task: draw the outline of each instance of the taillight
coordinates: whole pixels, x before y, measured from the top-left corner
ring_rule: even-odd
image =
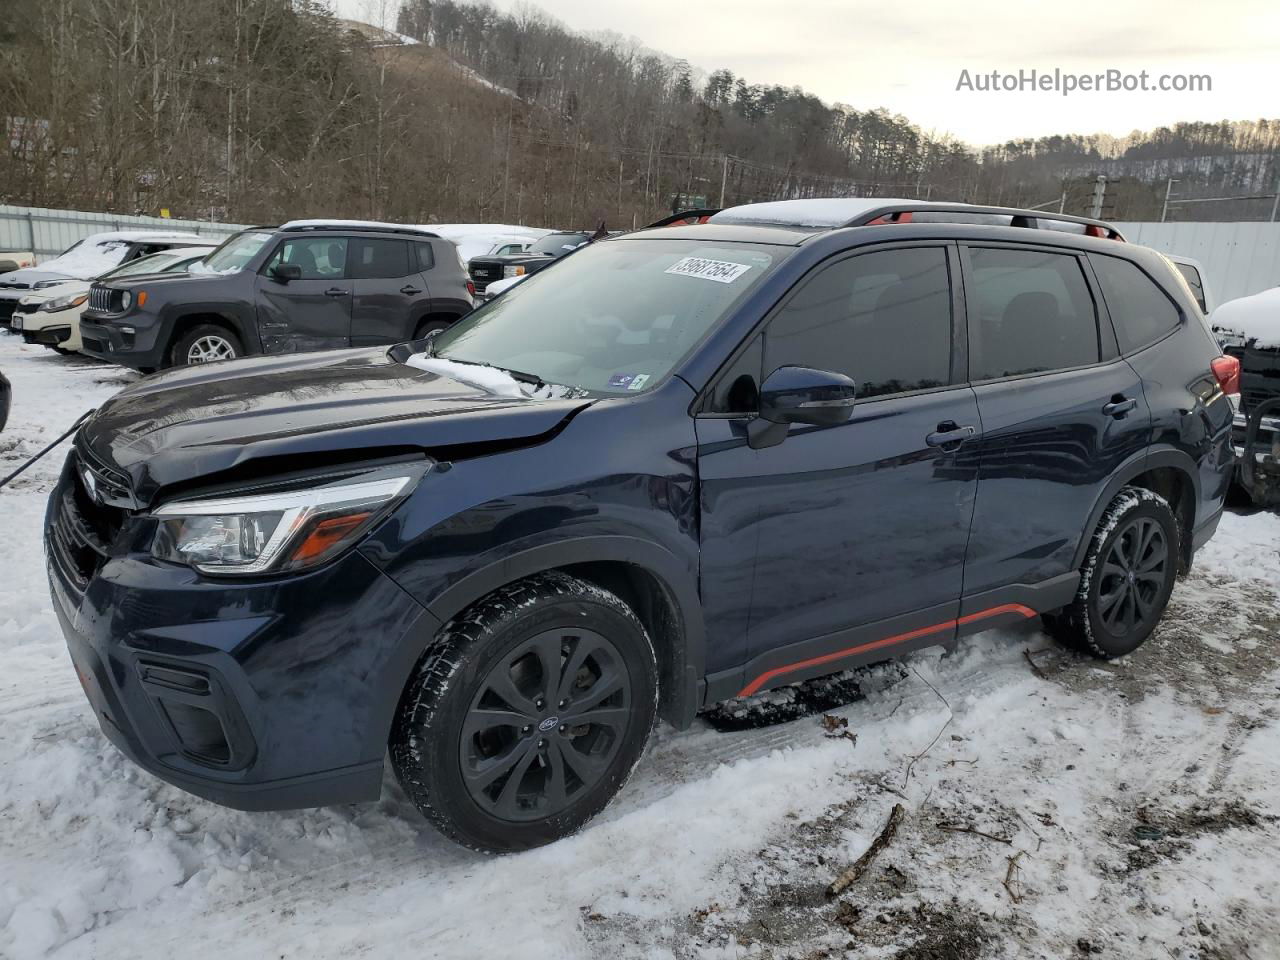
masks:
[[[466,287],[469,295],[474,297],[476,293],[476,288],[474,282],[469,279],[466,282]]]
[[[1211,364],[1211,369],[1224,394],[1234,397],[1238,397],[1240,393],[1241,373],[1241,364],[1239,358],[1228,355],[1223,355],[1212,359]]]

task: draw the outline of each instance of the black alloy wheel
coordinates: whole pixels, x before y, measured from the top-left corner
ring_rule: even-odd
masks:
[[[559,628],[539,633],[510,650],[489,672],[472,702],[462,729],[459,753],[464,781],[472,800],[496,818],[515,821],[537,819],[560,813],[601,780],[620,749],[629,725],[633,722],[629,669],[614,644],[593,630]]]

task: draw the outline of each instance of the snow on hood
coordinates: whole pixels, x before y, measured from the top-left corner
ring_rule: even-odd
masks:
[[[39,266],[39,270],[57,276],[88,280],[96,277],[118,265],[127,253],[130,243],[146,241],[161,241],[170,242],[178,239],[194,241],[197,245],[203,245],[202,238],[193,233],[182,232],[131,231],[118,231],[90,235],[60,256],[44,262]],[[18,276],[24,271],[18,271],[8,276],[14,279],[26,280],[26,276]]]
[[[1229,343],[1236,342],[1263,349],[1280,349],[1280,286],[1224,303],[1215,310],[1211,319],[1213,331]]]
[[[405,365],[467,384],[484,390],[498,396],[515,399],[547,400],[552,399],[570,399],[583,396],[587,393],[576,387],[557,384],[545,384],[536,388],[531,384],[518,380],[505,371],[496,367],[460,362],[421,353],[412,355],[404,361]]]
[[[485,287],[485,299],[491,299],[522,281],[528,276],[532,276],[532,274],[525,274],[514,277],[506,278],[489,284]]]

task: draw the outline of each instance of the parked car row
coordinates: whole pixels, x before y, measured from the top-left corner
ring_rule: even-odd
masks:
[[[1178,577],[1217,528],[1234,465],[1231,436],[1240,362],[1223,354],[1187,286],[1166,260],[1100,221],[955,204],[845,199],[754,204],[720,211],[705,224],[638,231],[579,246],[427,342],[257,360],[145,378],[105,402],[79,431],[49,505],[45,535],[53,600],[79,678],[108,739],[154,775],[216,802],[257,811],[378,799],[387,755],[408,797],[446,834],[479,850],[521,850],[574,833],[623,787],[659,714],[680,729],[713,704],[1037,617],[1052,635],[1106,659],[1130,654],[1156,629]],[[434,300],[445,253],[431,236],[386,226],[289,225],[245,231],[189,275],[97,282],[84,321],[85,345],[144,367],[184,358],[185,349],[356,343],[352,304],[399,304],[400,284]]]
[[[9,304],[4,319],[29,342],[73,351],[144,371],[258,355],[404,342],[443,329],[473,309],[473,288],[455,246],[430,230],[363,221],[302,220],[244,230],[216,246],[194,235],[105,234],[89,238],[41,267],[0,276],[0,304]]]

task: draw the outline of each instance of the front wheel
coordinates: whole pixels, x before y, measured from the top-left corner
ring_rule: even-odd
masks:
[[[466,846],[491,853],[532,848],[572,834],[603,809],[624,784],[644,748],[656,716],[657,668],[652,643],[635,613],[613,593],[561,573],[547,573],[503,587],[452,621],[419,663],[401,701],[391,739],[391,757],[400,783],[418,808],[440,831]]]
[[[173,345],[170,358],[172,367],[202,364],[234,359],[244,356],[244,349],[237,335],[225,328],[214,324],[199,324],[184,332]]]
[[[1167,500],[1146,488],[1126,487],[1116,496],[1103,515],[1087,550],[1076,600],[1062,610],[1043,617],[1047,631],[1056,638],[1084,648],[1103,658],[1121,657],[1137,649],[1153,633],[1167,605],[1176,578],[1180,553],[1179,524]]]

